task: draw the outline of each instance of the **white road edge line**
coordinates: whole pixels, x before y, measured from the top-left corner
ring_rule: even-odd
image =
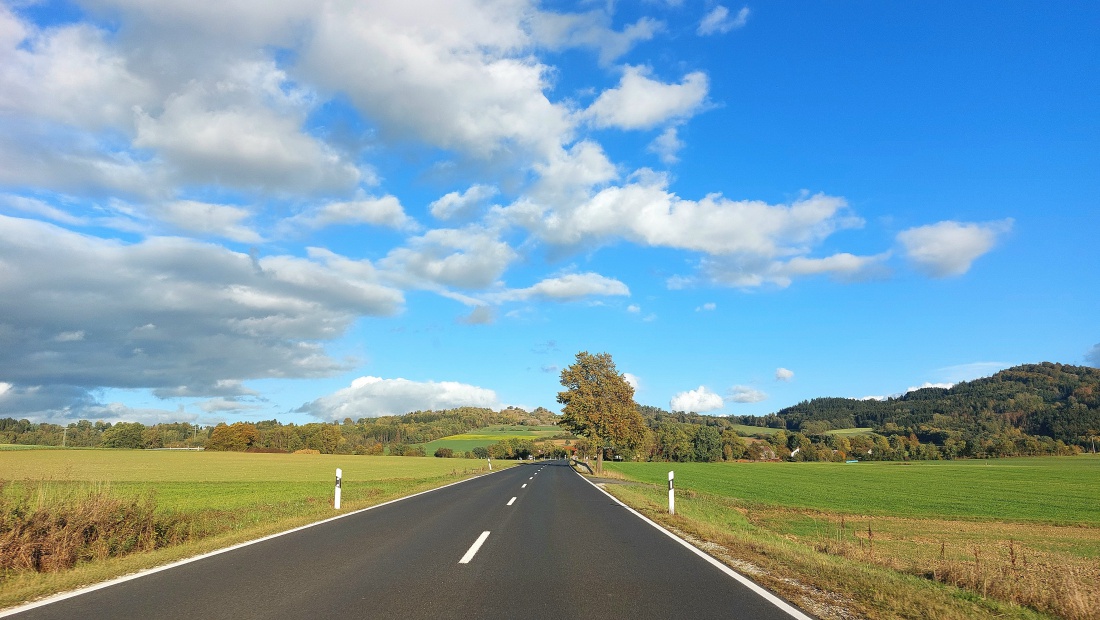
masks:
[[[813,620],[812,618],[749,579],[675,534],[624,503],[615,497],[574,470],[575,473],[585,481],[636,516],[674,540],[748,588],[792,617],[801,620]]]
[[[471,561],[487,538],[490,534],[490,531],[483,531],[466,553],[459,561],[460,564],[466,564]]]
[[[517,497],[512,497],[507,503],[506,505],[508,506],[512,506],[515,501],[516,501]]]
[[[310,528],[408,499],[507,470],[505,468],[416,493],[364,508],[259,538],[212,551],[160,566],[143,570],[79,589],[56,594],[44,599],[18,606],[0,610],[0,618],[6,617],[105,588],[200,560]]]
[[[521,487],[521,489],[526,487],[527,485],[525,482]]]

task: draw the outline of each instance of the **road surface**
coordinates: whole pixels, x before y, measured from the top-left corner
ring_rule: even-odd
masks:
[[[14,614],[17,619],[102,619],[399,618],[729,618],[790,620],[792,616],[623,507],[573,471],[562,461],[526,464],[110,586]]]

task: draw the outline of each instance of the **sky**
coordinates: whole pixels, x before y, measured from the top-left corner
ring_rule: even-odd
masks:
[[[540,2],[532,0],[193,0],[3,0],[0,4],[0,416],[41,421],[331,421],[463,406],[558,409],[559,374],[581,351],[610,353],[641,404],[720,415],[763,415],[814,397],[886,397],[925,385],[950,385],[1023,363],[1100,364],[1100,6],[1093,2],[993,3],[840,1],[726,3],[703,0]]]

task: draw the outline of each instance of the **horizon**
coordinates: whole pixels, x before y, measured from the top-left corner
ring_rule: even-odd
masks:
[[[554,402],[560,374],[578,351],[608,352],[635,389],[638,404],[721,416],[766,415],[815,397],[878,398],[985,377],[1012,366],[1043,361],[1100,368],[1100,243],[1100,158],[1100,41],[1089,26],[1100,20],[1100,5],[985,6],[853,4],[835,7],[663,0],[633,4],[450,1],[338,3],[231,4],[215,9],[145,0],[47,1],[0,8],[0,416],[63,424],[73,421],[334,421],[467,406],[533,409]]]

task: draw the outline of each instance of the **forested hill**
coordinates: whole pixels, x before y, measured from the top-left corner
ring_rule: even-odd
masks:
[[[1030,435],[1045,436],[1071,444],[1083,444],[1087,436],[1100,434],[1100,369],[1051,363],[1015,366],[989,377],[960,383],[950,388],[925,388],[884,400],[861,400],[845,398],[818,398],[778,411],[775,415],[789,429],[812,433],[835,428],[870,427],[877,429],[908,428],[919,434],[936,434],[953,431],[993,430],[997,427],[1010,426]],[[755,419],[755,423],[779,426],[773,416]]]

